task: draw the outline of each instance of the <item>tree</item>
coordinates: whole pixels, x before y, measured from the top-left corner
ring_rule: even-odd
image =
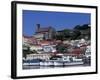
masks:
[[[73,40],[78,38],[81,34],[82,33],[78,30],[74,30],[73,33],[72,37],[70,38]]]
[[[90,31],[91,27],[87,24],[85,24],[81,26],[79,25],[75,26],[74,29],[74,34],[72,38],[73,39],[84,38],[88,37],[89,40],[90,38],[91,33],[90,35],[91,31],[90,33],[91,29]]]
[[[76,25],[74,28],[74,30],[85,30],[90,28],[91,27],[87,24],[85,24],[81,26],[80,25]]]
[[[80,30],[81,28],[81,26],[80,25],[76,25],[74,28],[74,30]]]
[[[56,39],[59,40],[63,40],[63,35],[59,34],[61,35],[56,35]]]
[[[23,57],[25,57],[26,58],[27,54],[29,54],[30,53],[30,48],[28,46],[27,47],[25,46],[27,49],[23,49]],[[24,47],[24,46],[23,46]]]
[[[67,49],[65,45],[60,43],[57,45],[56,44],[56,49],[58,53],[63,53],[67,52]]]
[[[82,27],[84,30],[89,29],[90,29],[90,26],[88,24],[84,24]]]
[[[69,33],[73,30],[65,29],[64,30],[58,31],[58,35],[56,35],[56,39],[59,40],[63,40],[61,41],[66,40],[71,37],[71,33]]]
[[[63,35],[66,40],[67,38],[71,37],[70,33],[71,34],[70,32],[72,31],[68,29],[64,29],[63,31]]]
[[[33,49],[32,54],[38,54],[36,50],[34,50]]]

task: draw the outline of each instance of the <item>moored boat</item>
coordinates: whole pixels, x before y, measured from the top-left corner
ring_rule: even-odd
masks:
[[[85,63],[81,61],[76,61],[78,62],[75,61],[73,62],[65,62],[64,65],[65,66],[77,65],[81,65]]]
[[[54,66],[63,66],[63,62],[55,61],[54,62]]]
[[[23,60],[23,65],[28,66],[39,66],[40,64],[40,60],[36,59],[31,59],[33,60]]]

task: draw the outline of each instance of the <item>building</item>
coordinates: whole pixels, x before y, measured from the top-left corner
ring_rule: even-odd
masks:
[[[50,60],[48,59],[52,56],[49,54],[28,54],[27,57],[27,59],[31,59],[29,60],[34,59],[39,59],[46,60]]]
[[[40,24],[37,24],[37,28],[35,33],[34,36],[37,40],[49,40],[53,39],[53,37],[55,34],[55,29],[54,28],[50,26],[51,27],[41,27]]]
[[[23,45],[33,45],[38,43],[36,38],[32,36],[25,36],[24,34],[23,39]]]
[[[56,52],[56,48],[54,47],[57,45],[45,45],[47,46],[43,46],[43,48],[44,52],[49,53],[51,52],[52,53]]]
[[[38,52],[38,50],[42,50],[43,49],[41,45],[31,45],[30,48],[31,51],[35,51],[34,50]]]

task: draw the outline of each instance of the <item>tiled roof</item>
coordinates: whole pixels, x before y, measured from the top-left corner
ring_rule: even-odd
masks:
[[[22,36],[27,39],[27,42],[33,44],[33,43],[37,43],[37,39],[35,37],[31,36]]]
[[[29,39],[35,39],[33,40],[37,39],[33,36],[25,36],[25,35],[22,37]]]
[[[70,53],[77,54],[81,54],[83,50],[79,49],[72,49],[74,50]]]
[[[40,41],[40,44],[50,44],[50,41]]]

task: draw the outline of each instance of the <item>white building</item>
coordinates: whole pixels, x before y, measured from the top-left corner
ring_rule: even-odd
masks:
[[[87,46],[86,49],[85,56],[87,57],[91,57],[91,46]]]
[[[30,48],[31,51],[35,50],[36,51],[44,49],[41,47],[43,46],[38,45],[31,45]]]
[[[39,34],[35,34],[34,37],[38,40],[43,40],[44,34],[37,33]]]
[[[31,59],[29,60],[34,59],[39,59],[46,60],[50,60],[48,59],[52,56],[49,54],[28,54],[27,57],[27,59]]]
[[[55,45],[47,45],[43,46],[44,53],[45,52],[56,52],[56,50]]]

